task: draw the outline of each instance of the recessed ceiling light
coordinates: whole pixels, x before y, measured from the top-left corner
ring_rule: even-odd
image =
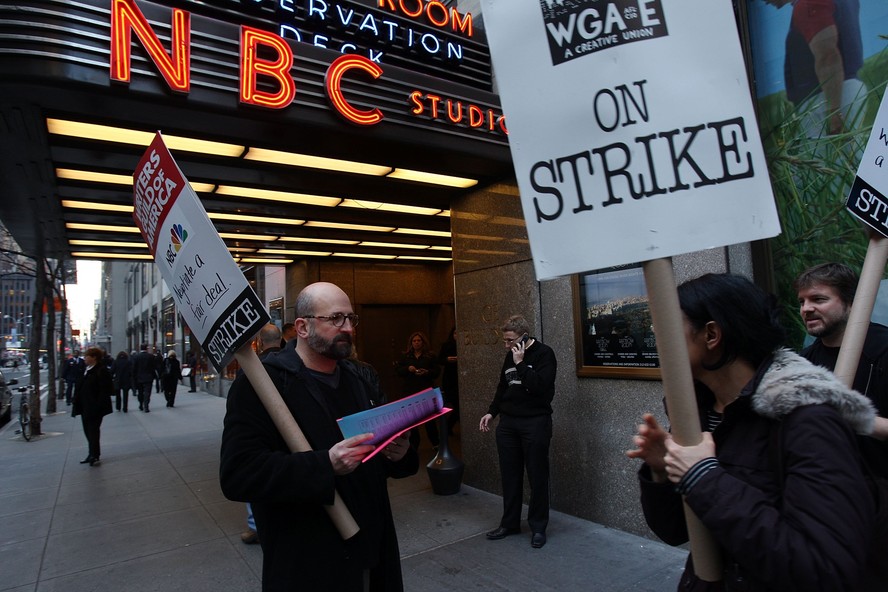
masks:
[[[333,207],[342,202],[342,198],[306,194],[271,190],[234,186],[219,186],[216,190],[214,194],[249,198],[272,201],[279,201],[283,202],[326,207]]]
[[[393,232],[397,234],[425,235],[438,237],[451,238],[451,231],[437,231],[420,229],[402,228],[397,228]]]
[[[302,243],[325,244],[350,245],[356,245],[361,241],[353,240],[327,239],[323,238],[296,237],[286,236],[282,236],[277,240],[280,242],[297,242]]]
[[[111,247],[124,248],[147,249],[147,245],[143,242],[127,241],[106,241],[96,240],[74,239],[70,239],[69,244],[73,246],[92,246]]]
[[[305,223],[305,227],[312,227],[338,229],[351,230],[358,230],[376,232],[392,232],[395,228],[389,227],[365,225],[331,222],[309,221]]]
[[[378,202],[362,200],[344,199],[338,206],[376,211],[381,211],[421,215],[438,215],[443,211],[439,208],[435,208]]]
[[[148,146],[154,140],[155,132],[142,131],[96,124],[48,118],[47,123],[48,130],[51,134],[143,146]],[[163,134],[164,144],[172,151],[182,151],[233,157],[238,157],[242,155],[245,148],[239,145],[172,135]]]
[[[301,167],[377,176],[383,176],[392,171],[392,167],[330,158],[292,153],[261,148],[251,147],[244,158],[250,160]]]
[[[429,184],[433,184],[461,188],[468,188],[477,185],[478,180],[474,179],[453,176],[406,169],[397,168],[386,176],[388,178],[413,181]]]
[[[365,254],[357,253],[339,252],[335,252],[331,256],[338,257],[355,258],[378,259],[384,259],[391,260],[397,257],[393,255],[383,255]]]
[[[267,224],[298,225],[304,224],[305,220],[291,219],[280,217],[281,218],[236,214],[232,214],[212,212],[208,212],[209,218],[213,220],[240,221]]]
[[[112,204],[96,202],[88,202],[69,200],[62,200],[61,205],[66,208],[95,210],[132,213],[134,209],[133,205]]]
[[[145,260],[153,260],[153,257],[149,254],[132,254],[110,253],[88,252],[71,252],[70,256],[75,257],[89,259],[122,259]]]
[[[134,225],[132,226],[117,226],[102,224],[81,223],[75,222],[67,222],[65,225],[67,229],[74,230],[94,231],[103,232],[117,232],[141,234],[139,228]]]

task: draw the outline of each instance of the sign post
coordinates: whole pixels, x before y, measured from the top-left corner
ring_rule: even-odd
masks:
[[[250,346],[250,340],[271,319],[251,286],[229,253],[198,198],[167,148],[159,131],[134,171],[134,220],[153,255],[162,276],[173,294],[178,310],[219,373],[235,356],[292,452],[307,452],[311,448],[258,358]],[[337,492],[333,505],[326,508],[342,537],[347,540],[357,533],[358,527]]]
[[[852,385],[868,329],[878,289],[888,258],[888,177],[888,102],[883,97],[855,179],[846,202],[847,209],[869,227],[869,244],[834,371],[837,377],[848,387]]]
[[[680,445],[694,445],[702,440],[671,261],[674,255],[772,237],[779,234],[779,224],[730,0],[598,0],[592,3],[551,0],[480,0],[504,112],[509,122],[510,144],[538,280],[639,262],[643,265],[673,436]],[[702,580],[719,581],[722,572],[718,555],[706,532],[695,518],[688,520],[695,571]]]

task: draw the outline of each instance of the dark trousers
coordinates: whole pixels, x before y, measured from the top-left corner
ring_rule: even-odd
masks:
[[[195,393],[196,389],[196,369],[191,367],[191,371],[189,375],[190,391]]]
[[[170,384],[165,384],[163,388],[166,401],[168,407],[173,407],[175,403],[175,399],[178,384],[174,382],[171,386]]]
[[[138,396],[140,405],[140,409],[147,410],[150,402],[152,388],[153,386],[153,380],[149,381],[150,382],[139,383],[139,392]]]
[[[549,514],[549,449],[552,433],[552,420],[550,415],[523,417],[501,414],[496,431],[496,436],[503,490],[503,515],[500,526],[511,529],[520,527],[523,496],[524,473],[525,469],[530,487],[530,495],[528,513],[528,523],[533,533],[544,533],[548,524]]]
[[[73,391],[75,385],[75,381],[66,381],[65,398],[67,404],[71,404]]]
[[[121,387],[117,389],[115,397],[116,401],[116,408],[118,411],[122,408],[124,412],[128,412],[128,400],[130,389],[129,387]]]
[[[86,415],[81,415],[83,428],[88,444],[89,456],[95,459],[99,458],[101,453],[100,446],[100,428],[102,423],[103,417],[91,418]]]

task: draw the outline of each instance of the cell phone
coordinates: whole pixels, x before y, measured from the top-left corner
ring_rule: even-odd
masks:
[[[530,339],[528,334],[526,333],[520,337],[516,342],[516,345],[521,344],[526,344],[529,339]]]

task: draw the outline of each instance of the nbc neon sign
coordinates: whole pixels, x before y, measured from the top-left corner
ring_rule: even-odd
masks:
[[[110,78],[115,81],[129,83],[131,79],[131,59],[132,33],[136,36],[168,86],[174,92],[187,94],[190,90],[191,32],[190,13],[177,8],[171,9],[170,52],[166,50],[144,15],[133,0],[111,0],[111,36]],[[276,34],[241,24],[238,95],[241,103],[269,109],[284,109],[292,103],[297,93],[296,85],[289,72],[294,66],[294,53],[289,43]],[[507,134],[503,115],[479,106],[415,89],[405,99],[409,115],[497,133]],[[355,54],[343,54],[330,65],[325,76],[325,90],[332,107],[349,122],[363,126],[376,125],[384,119],[384,114],[379,108],[361,109],[350,103],[343,92],[343,82],[354,73],[378,79],[384,75],[383,67],[369,58]],[[437,18],[443,27],[444,19],[429,8],[439,2],[425,4],[429,18]],[[378,0],[397,8],[406,4]],[[260,81],[274,83],[260,88]]]

